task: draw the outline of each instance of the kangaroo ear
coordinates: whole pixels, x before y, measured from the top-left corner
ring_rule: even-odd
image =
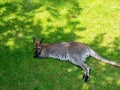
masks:
[[[33,42],[35,43],[36,42],[36,38],[34,36],[33,38]]]
[[[42,38],[41,38],[40,43],[41,45],[44,39]]]

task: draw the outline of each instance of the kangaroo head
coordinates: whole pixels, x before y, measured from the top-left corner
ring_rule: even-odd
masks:
[[[43,38],[38,42],[37,42],[35,37],[33,37],[34,47],[34,57],[36,58],[40,56],[38,55],[40,55],[42,50],[42,46]]]

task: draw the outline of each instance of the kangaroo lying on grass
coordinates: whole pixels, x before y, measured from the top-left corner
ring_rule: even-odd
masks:
[[[33,38],[33,40],[35,48],[35,54],[34,56],[35,58],[40,57],[51,57],[59,59],[64,61],[68,60],[72,63],[78,66],[79,66],[85,71],[83,77],[84,81],[87,82],[89,78],[90,68],[89,66],[84,63],[85,62],[87,57],[90,56],[91,56],[105,63],[115,66],[120,67],[120,64],[119,64],[115,62],[110,61],[100,56],[93,50],[89,47],[81,43],[77,42],[64,42],[53,44],[42,44],[43,40],[42,38],[39,43],[38,41],[37,43],[36,38]]]

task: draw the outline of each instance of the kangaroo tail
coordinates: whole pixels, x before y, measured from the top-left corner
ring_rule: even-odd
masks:
[[[116,63],[117,62],[110,61],[104,58],[97,54],[94,50],[90,49],[90,56],[91,56],[97,59],[98,60],[99,60],[105,63],[109,64],[113,66],[120,67],[120,64]]]

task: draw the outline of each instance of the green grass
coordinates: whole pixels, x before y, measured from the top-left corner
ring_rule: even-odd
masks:
[[[120,63],[120,0],[1,0],[0,3],[0,90],[120,90],[120,69],[100,62],[93,58],[88,58],[87,64],[91,66],[90,82],[84,83],[82,79],[83,73],[82,69],[68,62],[63,62],[52,58],[36,59],[33,58],[33,46],[32,37],[35,36],[38,40],[42,37],[45,38],[44,43],[52,43],[66,41],[76,41],[84,43],[88,45],[92,48],[102,56],[106,58]]]

